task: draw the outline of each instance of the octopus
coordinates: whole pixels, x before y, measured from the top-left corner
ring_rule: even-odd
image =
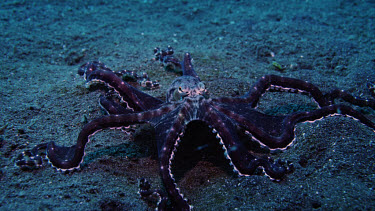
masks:
[[[185,53],[182,62],[173,56],[173,48],[169,47],[165,50],[156,47],[154,51],[155,60],[159,61],[169,68],[181,68],[183,75],[174,79],[167,92],[165,101],[154,97],[135,88],[125,81],[116,73],[99,61],[89,62],[80,67],[78,73],[88,81],[99,81],[114,89],[120,98],[120,102],[108,97],[103,97],[99,100],[101,105],[109,114],[93,120],[84,126],[79,134],[75,145],[67,147],[52,142],[41,144],[19,156],[16,164],[25,169],[41,165],[42,160],[37,151],[44,150],[49,162],[56,168],[63,171],[71,170],[79,168],[85,154],[85,148],[94,134],[104,129],[118,129],[138,124],[150,124],[154,130],[157,148],[160,173],[166,192],[158,189],[151,189],[150,183],[145,179],[141,178],[139,184],[139,192],[141,196],[146,198],[156,194],[159,198],[158,209],[190,210],[191,207],[178,188],[171,170],[171,166],[178,146],[188,124],[193,121],[205,122],[216,136],[224,151],[224,155],[229,161],[234,171],[241,175],[252,175],[257,171],[261,170],[270,178],[277,181],[282,180],[285,176],[293,171],[293,164],[279,160],[273,160],[270,156],[256,154],[240,139],[245,135],[271,151],[285,149],[294,142],[295,135],[294,130],[297,123],[310,122],[326,117],[338,115],[352,117],[375,131],[375,124],[366,116],[347,104],[375,109],[375,100],[356,97],[345,91],[336,89],[324,94],[317,86],[302,80],[274,75],[268,75],[261,77],[257,83],[243,96],[210,98],[207,89],[193,68],[191,54]],[[268,91],[285,91],[309,95],[317,103],[317,109],[309,111],[299,111],[282,115],[268,115],[256,109],[260,98]],[[347,103],[334,103],[338,98]]]

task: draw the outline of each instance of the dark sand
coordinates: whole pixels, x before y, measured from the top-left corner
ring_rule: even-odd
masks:
[[[163,70],[161,66],[152,61],[152,51],[154,47],[172,45],[178,58],[187,51],[193,55],[195,68],[213,96],[236,96],[244,94],[263,74],[274,74],[308,80],[326,91],[335,88],[341,88],[361,97],[372,98],[366,86],[367,81],[375,81],[375,0],[350,1],[346,0],[328,1],[323,0],[289,1],[208,1],[204,3],[197,1],[126,1],[47,1],[7,0],[0,3],[0,53],[0,98],[1,107],[0,136],[0,210],[96,210],[116,208],[126,210],[150,210],[155,208],[141,199],[138,193],[138,179],[143,176],[149,179],[155,187],[162,187],[158,171],[157,161],[144,154],[132,141],[131,137],[120,131],[104,131],[96,135],[87,148],[87,155],[82,170],[67,174],[60,173],[47,164],[35,171],[22,171],[14,165],[15,159],[21,152],[43,142],[54,141],[61,145],[73,145],[86,117],[89,121],[104,114],[97,103],[100,92],[88,90],[82,78],[77,75],[79,65],[90,60],[100,60],[115,70],[125,69],[148,73],[153,80],[160,80],[161,88],[147,93],[163,99],[168,85],[177,75]],[[375,135],[372,130],[349,118],[332,117],[312,123],[299,124],[296,129],[296,140],[293,146],[283,153],[272,156],[293,162],[296,170],[280,183],[273,182],[266,176],[239,177],[228,171],[229,165],[221,162],[224,155],[217,153],[217,160],[203,159],[188,168],[174,168],[183,171],[177,183],[196,210],[370,210],[375,208],[375,184],[374,145]],[[259,109],[264,111],[299,105],[312,105],[310,98],[286,93],[264,95]],[[276,70],[271,64],[275,61],[287,68],[282,72]],[[361,109],[370,119],[375,120],[374,112],[368,109]]]

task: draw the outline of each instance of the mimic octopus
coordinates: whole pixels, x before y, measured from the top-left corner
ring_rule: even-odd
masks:
[[[100,62],[88,62],[80,67],[78,73],[84,76],[87,81],[100,81],[113,88],[119,95],[122,103],[126,103],[126,108],[110,98],[101,97],[100,102],[109,114],[91,121],[82,128],[75,145],[68,147],[60,146],[53,142],[41,144],[19,156],[16,164],[25,170],[42,164],[41,157],[37,154],[40,149],[46,149],[46,154],[49,161],[56,168],[63,171],[79,168],[85,154],[85,149],[90,137],[100,130],[126,127],[130,125],[148,123],[155,129],[160,173],[167,193],[157,189],[153,190],[146,179],[140,179],[140,193],[142,197],[147,197],[157,193],[161,197],[157,206],[160,211],[169,208],[177,210],[190,210],[191,207],[178,189],[171,171],[171,163],[186,126],[191,121],[202,121],[210,127],[216,135],[225,152],[225,156],[233,167],[234,171],[241,175],[252,175],[258,169],[262,169],[266,175],[275,180],[280,180],[294,168],[291,164],[279,160],[275,161],[270,157],[256,155],[240,141],[240,133],[245,133],[265,147],[271,150],[284,149],[294,141],[294,128],[297,123],[319,120],[324,117],[338,115],[349,116],[375,130],[375,124],[360,112],[345,104],[336,104],[335,99],[340,99],[354,105],[375,109],[375,100],[370,100],[354,97],[346,91],[336,89],[330,92],[323,94],[319,88],[312,84],[302,80],[274,75],[263,76],[246,94],[240,97],[228,97],[210,98],[205,86],[193,68],[191,55],[186,52],[182,61],[174,57],[172,48],[168,47],[165,51],[155,47],[155,59],[172,68],[182,68],[183,75],[173,81],[168,90],[165,102],[147,94],[137,89],[126,82],[116,73]],[[268,115],[256,110],[258,102],[263,94],[269,90],[276,91],[290,91],[309,95],[317,103],[318,109],[310,111],[301,111],[283,115]]]

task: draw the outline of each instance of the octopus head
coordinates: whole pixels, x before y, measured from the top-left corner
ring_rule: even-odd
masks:
[[[183,76],[176,78],[172,83],[168,91],[167,96],[167,102],[177,102],[182,101],[186,98],[196,98],[200,96],[207,98],[207,91],[204,84],[198,78],[190,76]]]

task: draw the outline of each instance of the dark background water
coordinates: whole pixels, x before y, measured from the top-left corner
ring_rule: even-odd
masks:
[[[192,54],[196,71],[205,83],[212,96],[234,96],[243,94],[264,74],[274,74],[307,80],[327,91],[334,88],[342,88],[357,96],[372,98],[366,84],[375,80],[374,63],[375,43],[375,2],[370,0],[352,1],[295,0],[291,1],[147,1],[9,1],[0,2],[0,113],[0,152],[0,210],[97,210],[116,207],[128,210],[146,210],[154,208],[140,198],[137,192],[139,177],[146,177],[157,187],[162,187],[158,172],[157,161],[134,151],[137,147],[132,141],[132,137],[119,131],[107,131],[97,134],[87,150],[88,157],[81,171],[68,174],[59,173],[48,165],[33,171],[22,171],[14,166],[15,158],[23,151],[41,142],[54,141],[62,145],[72,145],[84,122],[103,115],[97,103],[99,92],[89,91],[83,81],[76,73],[80,64],[93,60],[100,60],[115,70],[125,69],[148,73],[153,80],[159,80],[162,88],[146,92],[163,99],[168,85],[177,75],[163,70],[161,66],[152,60],[154,47],[173,46],[178,57],[187,51]],[[182,171],[177,184],[196,210],[269,210],[356,209],[360,210],[373,209],[375,201],[374,131],[349,118],[334,117],[313,123],[301,124],[295,129],[297,138],[292,148],[274,157],[292,161],[297,169],[282,182],[276,183],[263,176],[238,177],[229,172],[219,155],[217,160],[204,159]],[[309,98],[285,93],[279,94],[270,93],[264,96],[259,109],[265,111],[311,104]],[[362,109],[373,121],[375,113]],[[274,67],[273,62],[280,64],[285,70],[281,71]]]

